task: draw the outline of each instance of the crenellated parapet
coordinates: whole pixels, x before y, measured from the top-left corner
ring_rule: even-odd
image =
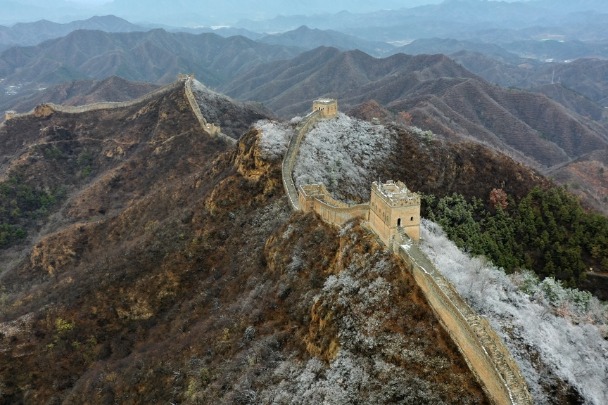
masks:
[[[396,208],[416,205],[420,206],[420,196],[416,193],[409,190],[403,182],[399,181],[388,180],[386,183],[376,182],[372,182],[372,193],[384,202],[388,206],[392,208]]]
[[[370,203],[350,205],[334,199],[323,184],[315,184],[303,185],[298,188],[298,196],[299,208],[305,212],[315,211],[328,222],[340,226],[352,219],[359,218],[367,221],[370,227],[380,238],[384,244],[390,247],[394,244],[393,241],[399,236],[399,232],[404,232],[410,239],[418,241],[420,237],[420,198],[418,194],[412,192],[401,182],[395,182],[390,179],[387,183],[373,182]]]
[[[347,204],[333,198],[323,184],[312,184],[300,186],[298,190],[298,198],[300,209],[305,212],[315,212],[326,222],[337,226],[341,226],[352,219],[359,218],[365,221],[369,220],[369,204]]]

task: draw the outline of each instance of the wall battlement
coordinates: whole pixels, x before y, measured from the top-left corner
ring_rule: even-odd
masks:
[[[420,240],[420,196],[407,188],[403,182],[395,182],[390,180],[386,183],[376,182],[372,183],[372,189],[370,203],[371,210],[370,215],[370,223],[371,227],[379,236],[384,243],[388,246],[392,245],[392,241],[397,234],[399,228],[403,229],[408,236],[415,241]]]
[[[373,182],[370,203],[350,205],[334,199],[323,184],[314,184],[299,186],[298,191],[298,200],[300,209],[306,212],[315,211],[325,219],[335,217],[335,221],[330,220],[326,221],[339,226],[352,219],[360,218],[368,222],[371,228],[387,246],[391,246],[394,238],[401,228],[412,240],[418,241],[420,236],[420,198],[418,194],[411,192],[402,182],[387,181],[387,183]]]
[[[417,194],[409,190],[404,183],[400,181],[396,182],[390,180],[386,183],[374,182],[372,184],[372,192],[387,205],[394,208],[415,205],[420,205],[420,196]]]
[[[369,204],[356,204],[352,205],[344,203],[333,198],[323,184],[313,184],[309,185],[300,186],[298,190],[298,198],[300,209],[305,212],[315,212],[321,216],[325,222],[340,226],[355,218],[359,218],[365,221],[369,220]]]

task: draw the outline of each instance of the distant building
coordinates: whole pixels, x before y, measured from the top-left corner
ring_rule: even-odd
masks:
[[[5,121],[7,121],[15,117],[16,113],[17,115],[16,111],[12,110],[10,110],[5,112]]]
[[[336,99],[318,99],[313,101],[313,111],[319,111],[322,118],[332,118],[337,116],[338,112],[338,105]]]

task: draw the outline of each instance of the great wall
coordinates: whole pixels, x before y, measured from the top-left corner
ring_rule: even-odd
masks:
[[[420,287],[436,315],[459,349],[476,378],[492,402],[499,405],[508,404],[518,405],[533,404],[533,400],[521,371],[502,340],[484,318],[476,314],[462,298],[451,284],[436,268],[418,246],[420,219],[420,200],[400,182],[373,183],[370,204],[349,205],[334,199],[323,185],[317,184],[296,186],[292,175],[302,141],[311,128],[321,119],[334,117],[337,113],[337,102],[323,99],[313,102],[313,111],[300,122],[290,142],[282,163],[282,181],[292,209],[308,212],[314,211],[326,222],[339,226],[355,218],[360,218],[366,228],[375,233],[384,245],[402,259]],[[411,221],[405,227],[403,221],[409,217]]]
[[[420,215],[420,201],[400,182],[376,183],[372,184],[372,199],[368,204],[349,205],[334,199],[323,185],[304,185],[297,189],[292,175],[301,143],[306,135],[319,120],[334,117],[337,113],[337,101],[326,99],[313,102],[313,111],[300,122],[290,142],[282,163],[282,180],[292,210],[315,211],[326,222],[339,226],[355,218],[360,218],[368,229],[376,234],[381,242],[391,251],[402,259],[420,287],[436,315],[463,355],[469,367],[492,402],[501,405],[505,404],[521,405],[534,403],[522,373],[503,342],[485,319],[476,314],[462,298],[451,284],[436,268],[418,246]],[[189,75],[180,75],[177,81],[133,101],[96,103],[77,107],[62,106],[50,103],[40,105],[30,112],[21,114],[7,112],[6,121],[30,115],[47,116],[57,112],[72,114],[98,110],[120,108],[133,106],[184,86],[187,100],[201,127],[212,136],[222,139],[231,145],[236,141],[222,133],[219,126],[207,122],[202,113],[192,90],[193,77]],[[0,123],[1,128],[7,121]]]
[[[46,103],[39,105],[29,112],[23,113],[17,113],[13,111],[7,111],[5,114],[5,121],[0,124],[0,127],[10,120],[32,115],[40,117],[48,116],[56,112],[71,114],[75,114],[103,110],[122,108],[134,106],[145,102],[178,89],[183,86],[185,90],[185,94],[189,104],[201,127],[212,136],[219,138],[230,144],[237,143],[234,139],[222,133],[220,126],[207,122],[203,115],[194,95],[192,88],[192,84],[194,79],[192,75],[179,75],[178,80],[168,85],[162,87],[137,99],[124,102],[105,102],[93,103],[80,106],[65,106],[52,103]]]

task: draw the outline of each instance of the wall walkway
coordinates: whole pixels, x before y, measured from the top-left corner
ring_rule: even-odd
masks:
[[[305,135],[321,117],[319,111],[314,111],[306,116],[298,125],[296,129],[296,134],[291,139],[282,163],[282,181],[292,209],[296,210],[300,209],[298,194],[292,174],[295,165],[301,142]]]
[[[236,144],[236,140],[222,133],[220,127],[213,124],[208,123],[201,112],[200,107],[198,103],[195,98],[194,94],[192,90],[192,83],[193,79],[190,75],[185,80],[185,90],[186,96],[193,112],[194,112],[197,119],[202,128],[211,135],[222,139],[229,144],[232,145]]]
[[[173,83],[162,87],[137,99],[124,102],[105,102],[95,103],[79,106],[66,106],[53,103],[46,103],[42,106],[47,106],[54,111],[71,114],[74,114],[107,109],[111,109],[129,107],[136,105],[143,102],[148,101],[158,96],[168,93],[177,89],[184,84],[180,80]],[[27,113],[14,115],[16,117],[30,115],[35,113],[36,109],[35,109]]]
[[[334,199],[329,193],[324,185],[319,184],[317,185],[307,185],[298,187],[298,197],[300,210],[307,212],[314,211],[318,213],[325,222],[338,226],[342,226],[347,222],[355,218],[362,218],[365,222],[369,220],[370,204],[347,204]]]

